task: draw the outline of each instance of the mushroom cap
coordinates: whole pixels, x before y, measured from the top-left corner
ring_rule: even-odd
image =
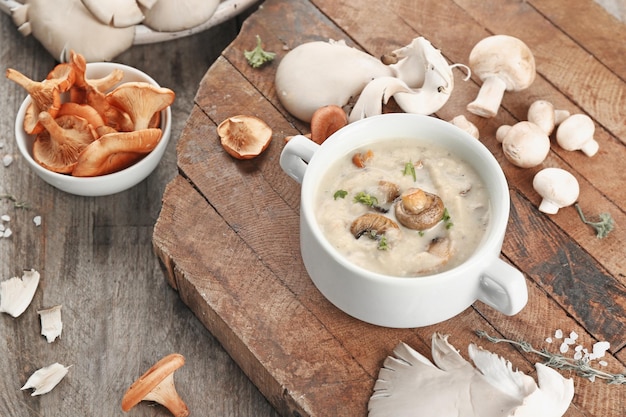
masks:
[[[405,227],[416,230],[425,230],[434,226],[442,220],[445,208],[442,200],[438,195],[426,192],[418,188],[411,188],[402,193],[401,199],[395,206],[395,215],[399,222]]]
[[[111,25],[114,27],[126,27],[138,24],[142,22],[144,18],[143,14],[138,5],[136,0],[108,0],[104,1],[98,0],[81,0],[82,4],[102,23],[106,25]]]
[[[165,32],[173,32],[185,30],[201,24],[209,19],[213,15],[219,4],[220,0],[188,0],[166,1],[161,0],[148,7],[141,7],[145,17],[143,24],[156,31]]]
[[[157,386],[166,378],[184,365],[185,361],[184,356],[174,353],[166,356],[156,363],[129,387],[122,400],[122,410],[127,411],[139,403]]]
[[[502,140],[502,146],[505,157],[512,163],[518,167],[527,168],[533,167],[542,163],[547,156],[550,150],[550,139],[540,127],[533,123],[527,121],[523,121],[515,124],[507,131]]]
[[[538,209],[544,213],[553,214],[557,213],[559,209],[574,204],[578,198],[579,194],[579,184],[576,178],[569,172],[560,168],[549,167],[541,170],[533,177],[533,188],[543,198]]]
[[[132,46],[135,33],[135,27],[117,28],[101,23],[94,16],[79,0],[28,0],[28,17],[33,36],[42,44],[55,59],[63,61],[68,50],[72,49],[84,55],[88,62],[101,61],[109,61],[113,58]]]
[[[518,91],[529,87],[535,79],[536,73],[534,56],[526,44],[518,38],[506,35],[494,35],[485,38],[478,42],[470,52],[469,63],[472,72],[482,80],[491,77],[498,77],[505,83],[507,91]]]
[[[556,124],[555,117],[555,110],[553,104],[545,100],[535,100],[529,107],[527,114],[528,121],[536,124],[549,136],[552,132]]]
[[[218,125],[217,132],[221,139],[221,144],[228,154],[238,159],[250,159],[256,157],[268,147],[272,138],[272,129],[262,120],[254,116],[238,115],[226,119]]]
[[[342,108],[336,105],[328,105],[320,108],[313,113],[311,120],[311,139],[315,142],[319,144],[323,143],[326,139],[338,130],[348,124],[348,116]]]
[[[588,156],[594,156],[600,147],[593,137],[595,132],[595,126],[593,120],[588,116],[584,114],[574,114],[565,119],[559,126],[556,133],[556,139],[558,144],[564,149],[569,151],[582,150]]]
[[[129,115],[134,124],[134,130],[140,130],[148,128],[151,120],[156,113],[166,108],[173,103],[176,94],[168,88],[155,86],[146,82],[137,81],[135,82],[127,82],[122,84],[106,95],[106,101],[111,105],[120,109]]]

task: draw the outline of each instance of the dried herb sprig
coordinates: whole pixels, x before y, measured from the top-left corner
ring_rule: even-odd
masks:
[[[584,223],[593,227],[596,231],[596,237],[601,239],[607,236],[609,232],[613,230],[614,226],[614,222],[610,214],[611,213],[599,213],[599,221],[595,222],[589,221],[585,218],[581,208],[579,207],[578,203],[575,203],[575,207],[581,219]]]
[[[589,360],[583,359],[573,359],[565,357],[559,354],[549,352],[545,349],[539,350],[535,349],[531,344],[525,341],[515,341],[491,336],[482,330],[476,330],[475,332],[479,337],[484,338],[493,343],[498,343],[505,342],[519,347],[525,352],[538,355],[545,359],[544,365],[560,370],[573,371],[578,375],[593,381],[596,378],[606,380],[607,384],[620,385],[626,385],[626,374],[613,374],[596,369],[589,364]]]
[[[13,202],[15,204],[13,204],[15,208],[25,209],[29,209],[30,205],[26,202],[20,201],[19,202],[15,196],[8,194],[0,194],[0,199],[5,199]]]

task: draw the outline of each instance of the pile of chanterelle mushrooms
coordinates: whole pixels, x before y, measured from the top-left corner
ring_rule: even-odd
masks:
[[[172,90],[152,85],[146,82],[126,82],[119,85],[124,75],[122,70],[115,70],[101,79],[88,79],[85,75],[87,65],[83,56],[70,51],[70,63],[59,63],[42,82],[34,81],[14,69],[7,69],[5,76],[25,88],[32,100],[24,115],[23,126],[26,133],[35,136],[33,147],[33,159],[49,171],[83,177],[105,175],[121,170],[137,162],[156,147],[162,136],[160,112],[174,102],[175,94]],[[63,102],[61,97],[64,93],[70,97],[69,101]]]

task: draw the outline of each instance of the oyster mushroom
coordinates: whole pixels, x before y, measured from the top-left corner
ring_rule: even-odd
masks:
[[[161,139],[162,133],[161,129],[150,128],[129,132],[117,132],[105,134],[84,148],[78,157],[72,173],[73,176],[78,176],[82,177],[103,175],[119,171],[131,165],[155,148]]]
[[[109,0],[105,1],[95,0],[81,0],[82,3],[93,15],[97,19],[103,24],[122,28],[135,25],[140,23],[144,20],[144,16],[136,0]]]
[[[16,277],[0,282],[0,312],[6,313],[16,318],[20,316],[29,306],[33,298],[40,280],[40,274],[36,270],[32,269],[28,271],[24,271],[21,278]]]
[[[184,365],[185,361],[183,356],[179,354],[169,354],[156,363],[129,387],[122,400],[121,406],[123,411],[128,411],[142,401],[154,401],[164,406],[176,417],[186,417],[190,414],[186,405],[180,397],[175,388],[173,376],[175,371]]]
[[[467,105],[467,110],[481,117],[494,117],[498,111],[505,91],[515,92],[528,88],[535,79],[536,73],[534,56],[526,44],[518,38],[506,35],[493,35],[485,38],[478,42],[470,52],[469,63],[472,72],[478,76],[483,83],[475,100]]]
[[[411,188],[401,194],[401,199],[395,206],[395,215],[399,222],[404,226],[411,229],[423,231],[434,226],[442,220],[444,213],[444,204],[440,197],[435,194],[430,193],[418,188]]]
[[[222,146],[228,154],[238,159],[250,159],[255,157],[262,153],[270,144],[272,137],[272,129],[262,120],[254,116],[238,115],[229,118],[221,122],[217,128],[217,132],[221,139]]]
[[[73,49],[84,55],[87,61],[109,61],[114,57],[132,46],[135,33],[134,27],[117,28],[98,21],[80,0],[28,0],[11,10],[12,17],[20,33],[25,36],[33,35],[55,59],[61,62],[66,61],[68,52]]]
[[[386,102],[392,95],[404,111],[425,114],[430,114],[438,110],[447,100],[453,88],[452,68],[438,50],[422,37],[417,37],[408,45],[392,52],[393,59],[384,62],[393,62],[388,65],[363,51],[347,46],[344,41],[316,42],[308,42],[298,46],[285,55],[278,66],[275,81],[278,98],[287,111],[303,121],[310,121],[313,113],[318,108],[332,104],[342,107],[349,103],[352,98],[359,96],[349,119],[354,120],[380,113],[382,106],[381,102]]]
[[[71,115],[61,116],[55,119],[47,112],[40,113],[40,121],[45,128],[44,131],[38,134],[33,145],[33,159],[43,167],[54,172],[67,174],[72,172],[77,162],[79,154],[90,144],[95,140],[97,135],[89,123],[83,118]]]
[[[383,235],[390,230],[395,229],[399,229],[399,226],[391,219],[381,214],[375,213],[367,213],[360,216],[353,221],[350,227],[350,231],[355,238],[358,239],[366,233],[375,236]]]
[[[32,396],[36,396],[45,394],[51,391],[66,375],[70,367],[66,367],[58,363],[54,363],[50,365],[40,369],[33,373],[22,387],[21,390],[35,388],[31,395]]]
[[[219,0],[188,0],[166,1],[152,1],[139,1],[141,8],[145,17],[142,23],[152,29],[162,32],[174,32],[189,29],[201,24],[209,19],[215,12],[220,2]]]
[[[393,355],[386,358],[380,371],[368,404],[369,417],[414,416],[506,417],[510,416],[559,417],[566,412],[573,398],[574,392],[573,380],[564,378],[560,373],[540,363],[535,364],[538,381],[520,371],[514,371],[511,363],[498,355],[482,349],[473,344],[468,345],[468,353],[475,366],[464,359],[448,341],[448,337],[434,332],[431,346],[433,362],[403,342],[399,343],[393,351]]]

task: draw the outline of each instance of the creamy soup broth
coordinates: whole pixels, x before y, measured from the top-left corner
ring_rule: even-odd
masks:
[[[342,255],[355,264],[372,271],[388,275],[405,277],[425,275],[444,271],[460,264],[470,256],[483,238],[488,224],[490,211],[488,194],[484,182],[470,165],[446,149],[432,145],[418,146],[406,140],[398,139],[368,146],[350,153],[331,166],[321,182],[316,199],[316,218],[326,238]],[[430,228],[420,231],[405,227],[397,219],[394,208],[403,199],[397,198],[391,202],[386,201],[388,187],[381,186],[381,180],[387,185],[395,184],[400,192],[416,188],[440,196],[446,211],[442,219]],[[382,215],[391,220],[398,226],[383,233],[365,231],[358,239],[351,232],[353,221],[366,213]],[[364,167],[359,167],[352,161],[355,153],[365,157]],[[437,249],[436,243],[445,243],[443,252]],[[368,206],[373,200],[376,204]]]

